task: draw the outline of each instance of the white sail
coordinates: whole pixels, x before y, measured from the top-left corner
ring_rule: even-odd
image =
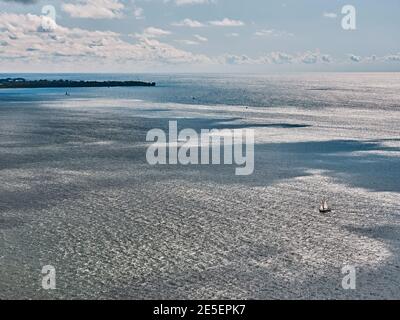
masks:
[[[321,201],[320,210],[322,212],[326,212],[330,211],[329,206],[327,200],[325,200],[325,199]]]

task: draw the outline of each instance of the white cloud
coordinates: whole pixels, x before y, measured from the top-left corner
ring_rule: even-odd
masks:
[[[256,36],[261,37],[290,37],[294,36],[293,34],[285,31],[281,31],[273,29],[265,29],[255,32],[255,34]]]
[[[301,58],[301,62],[307,64],[317,64],[315,63],[319,62],[320,57],[318,53],[308,52],[306,52]]]
[[[273,52],[267,56],[267,61],[269,61],[275,64],[283,64],[292,63],[294,59],[295,58],[291,55],[286,53],[280,52]]]
[[[0,68],[8,68],[12,65],[43,66],[54,66],[55,69],[60,70],[60,66],[69,66],[65,69],[78,70],[90,65],[94,65],[101,68],[97,70],[102,72],[105,65],[113,66],[109,70],[128,70],[137,66],[164,66],[180,64],[184,66],[193,65],[209,66],[222,65],[284,65],[288,64],[305,65],[325,64],[332,63],[333,59],[330,55],[321,53],[317,50],[297,53],[292,53],[277,51],[254,57],[243,54],[228,54],[211,57],[201,54],[196,54],[157,39],[171,35],[171,31],[150,26],[134,38],[129,38],[116,32],[108,31],[91,31],[80,28],[69,28],[59,25],[49,18],[30,14],[14,14],[0,13]],[[378,57],[372,56],[362,58],[353,54],[339,58],[335,57],[335,63],[345,63],[350,61],[362,63],[400,63],[400,53],[395,53]],[[192,39],[179,40],[175,42],[189,46],[199,45],[206,42],[207,38],[199,34],[194,34]]]
[[[245,23],[239,20],[234,20],[226,18],[222,20],[218,20],[205,22],[202,22],[198,21],[187,18],[181,21],[172,23],[171,25],[174,26],[179,27],[200,28],[208,26],[223,27],[240,27],[245,26]]]
[[[198,35],[194,35],[194,38],[197,40],[175,40],[175,42],[180,43],[186,45],[199,45],[202,41],[203,43],[208,41],[208,38]]]
[[[172,0],[174,1],[168,0],[164,0],[164,4],[165,3],[173,2],[175,5],[180,6],[190,5],[203,4],[207,4],[215,2],[212,0]]]
[[[144,12],[143,8],[134,6],[133,10],[133,14],[136,19],[140,20],[145,18],[144,16]]]
[[[363,59],[361,57],[353,54],[352,53],[349,57],[352,62],[359,62]]]
[[[138,34],[138,37],[145,38],[156,38],[169,35],[172,33],[170,31],[158,28],[152,27],[147,27],[142,34]]]
[[[321,58],[322,62],[327,63],[331,63],[332,61],[332,59],[330,55],[324,54],[326,55],[322,55]]]
[[[271,52],[259,57],[253,58],[246,55],[234,55],[228,54],[224,55],[218,59],[220,63],[223,63],[231,65],[273,65],[296,64],[304,64],[311,65],[319,63],[330,63],[332,60],[329,55],[322,55],[318,52],[307,51],[302,53],[292,54],[287,53],[283,52]]]
[[[5,2],[12,2],[19,3],[27,5],[29,4],[33,4],[39,1],[40,0],[2,0]]]
[[[118,0],[79,0],[74,3],[66,3],[62,5],[62,10],[67,13],[72,17],[77,18],[107,19],[122,18],[123,16],[122,10],[124,9],[124,5]]]
[[[158,41],[153,37],[169,34],[169,32],[161,29],[153,28],[147,28],[143,34],[136,43],[125,42],[119,33],[108,31],[90,31],[83,29],[62,27],[54,22],[47,24],[45,18],[32,14],[22,15],[1,13],[0,18],[0,45],[0,61],[16,61],[21,64],[26,63],[30,65],[35,64],[44,66],[51,65],[58,67],[66,63],[73,68],[84,67],[89,64],[102,66],[106,63],[113,65],[135,66],[139,62],[149,65],[181,64],[197,64],[210,63],[210,59],[203,55],[199,55],[178,49],[168,44]]]
[[[205,27],[205,24],[202,23],[198,21],[189,19],[188,18],[179,22],[175,22],[170,25],[174,26],[181,27],[198,28]]]
[[[400,62],[400,53],[396,54],[394,54],[385,56],[384,59],[385,61],[396,62]]]
[[[213,26],[222,27],[238,27],[245,26],[245,23],[239,20],[234,20],[227,18],[222,19],[224,20],[209,21],[209,24]]]
[[[246,55],[235,55],[227,54],[222,57],[222,61],[226,64],[233,65],[239,65],[254,64],[257,62]]]
[[[198,35],[194,35],[195,38],[199,41],[203,42],[207,42],[208,40],[208,38]]]
[[[323,17],[328,18],[334,19],[337,18],[337,14],[336,13],[328,12],[324,12],[323,15]]]
[[[199,42],[198,42],[191,40],[175,40],[175,42],[180,43],[186,45],[199,45]]]

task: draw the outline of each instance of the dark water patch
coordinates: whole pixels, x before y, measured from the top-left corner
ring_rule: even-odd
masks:
[[[374,239],[379,239],[396,243],[399,250],[400,248],[400,225],[381,225],[383,226],[364,227],[348,226],[344,228],[352,233],[356,233]]]
[[[259,123],[246,123],[244,124],[217,124],[216,127],[218,129],[236,129],[257,128],[281,128],[285,129],[296,128],[306,128],[311,127],[311,125],[301,124],[280,123],[273,123],[269,124]]]
[[[9,217],[0,217],[0,230],[6,230],[11,229],[18,228],[24,225],[24,224],[23,220],[17,218]]]
[[[168,109],[164,109],[158,108],[160,109],[155,108],[143,109],[139,109],[135,108],[134,110],[140,112],[168,112],[172,110]]]

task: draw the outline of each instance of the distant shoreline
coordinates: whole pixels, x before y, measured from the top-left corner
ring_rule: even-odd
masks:
[[[133,81],[84,81],[62,80],[27,80],[23,78],[9,78],[5,79],[0,79],[0,89],[25,88],[68,88],[91,87],[155,87],[157,83],[153,82]]]

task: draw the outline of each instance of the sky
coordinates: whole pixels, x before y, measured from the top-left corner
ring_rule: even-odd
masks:
[[[400,71],[400,18],[400,0],[378,0],[245,0],[22,0],[0,0],[0,72],[226,72],[335,71]]]

